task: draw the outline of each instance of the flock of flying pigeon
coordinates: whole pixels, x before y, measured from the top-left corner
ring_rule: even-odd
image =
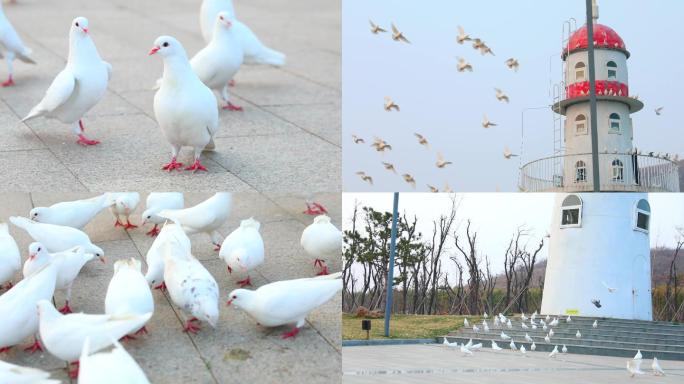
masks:
[[[224,240],[218,230],[228,220],[232,205],[232,194],[222,191],[194,206],[185,208],[183,194],[176,192],[152,192],[148,196],[140,225],[154,225],[147,235],[156,238],[146,254],[147,271],[143,274],[140,260],[133,258],[119,260],[114,263],[114,274],[108,285],[102,314],[72,313],[71,289],[83,266],[96,258],[106,263],[104,250],[91,242],[83,227],[107,207],[115,218],[115,226],[130,230],[138,227],[129,219],[141,200],[137,192],[105,194],[84,200],[61,202],[48,207],[34,207],[27,217],[12,216],[8,221],[26,232],[33,239],[22,269],[20,252],[5,223],[0,223],[0,288],[5,283],[7,291],[0,296],[0,313],[4,314],[0,327],[0,353],[6,352],[32,335],[35,342],[24,350],[31,353],[45,349],[52,355],[75,366],[69,373],[73,377],[80,375],[80,383],[102,383],[105,377],[114,382],[148,382],[143,371],[117,341],[129,339],[147,333],[146,324],[154,314],[154,300],[151,287],[166,291],[185,319],[183,332],[197,333],[203,321],[214,328],[219,326],[220,291],[215,278],[191,252],[190,234],[206,233],[227,267],[227,274],[241,287],[229,293],[226,305],[244,311],[261,326],[270,327],[293,325],[292,329],[282,334],[282,338],[294,338],[304,325],[308,314],[334,297],[342,287],[340,273],[329,274],[325,259],[341,257],[342,235],[326,215],[317,215],[302,233],[300,244],[320,271],[317,276],[272,282],[250,291],[250,272],[267,261],[259,221],[247,217]],[[13,377],[8,383],[33,382],[32,378],[48,379],[45,372],[0,362],[0,378]],[[67,299],[59,310],[52,303],[55,290],[64,291]],[[23,279],[13,285],[11,279],[21,270]],[[114,350],[99,352],[113,345]]]
[[[470,37],[461,26],[458,26],[458,34],[455,42],[462,45],[467,41],[472,41],[472,47],[483,55],[495,55],[492,50],[482,39]],[[392,22],[391,27],[391,39],[400,43],[412,44],[404,34]],[[380,137],[375,137],[371,145],[377,152],[391,151],[393,147]],[[384,111],[389,112],[400,112],[400,107],[391,97],[387,96],[384,99]],[[462,57],[458,57],[457,72],[473,72],[473,66]],[[437,152],[435,166],[441,170],[454,163],[445,159],[441,152]],[[371,34],[378,35],[388,31],[369,19]],[[404,181],[416,189],[416,181],[414,176],[409,172],[400,174]],[[430,149],[428,140],[423,134],[415,132],[415,136],[419,145]],[[508,68],[517,72],[519,65],[518,59],[510,58],[504,62]],[[502,102],[509,103],[509,98],[501,89],[495,88],[495,97]],[[356,174],[364,181],[372,185],[373,177],[364,171],[357,171]],[[488,128],[498,125],[489,120],[485,113],[482,122],[482,128]],[[395,164],[382,162],[385,169],[398,174]],[[363,144],[366,140],[354,133],[352,137],[354,144]],[[509,159],[517,155],[512,153],[509,148],[504,147],[504,158]],[[439,188],[430,184],[425,184],[431,192],[440,192]],[[453,192],[447,182],[441,192]]]
[[[219,114],[214,91],[219,94],[221,108],[233,111],[243,110],[230,101],[228,87],[235,84],[233,79],[243,64],[260,64],[276,66],[283,66],[286,59],[285,55],[264,45],[250,28],[236,18],[232,0],[203,0],[200,11],[200,27],[206,46],[189,60],[182,43],[170,36],[161,36],[155,40],[149,55],[160,55],[165,65],[162,76],[157,82],[158,90],[154,97],[154,114],[164,137],[171,146],[171,161],[161,168],[168,171],[179,170],[184,166],[177,158],[181,147],[191,147],[194,151],[193,161],[185,170],[194,171],[207,171],[200,159],[202,151],[215,149],[214,138],[218,129]],[[98,145],[99,141],[86,137],[83,116],[103,98],[113,71],[112,65],[102,60],[91,36],[91,29],[88,19],[84,17],[76,17],[71,23],[69,30],[69,53],[65,68],[58,73],[48,88],[43,98],[21,121],[27,121],[39,117],[52,118],[71,126],[72,131],[78,138],[77,143],[85,146]],[[13,74],[13,61],[17,58],[24,62],[35,64],[30,49],[26,47],[5,15],[0,4],[0,40],[8,69],[8,79],[1,85],[6,87],[15,85]]]

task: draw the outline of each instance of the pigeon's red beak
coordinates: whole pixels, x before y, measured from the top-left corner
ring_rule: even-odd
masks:
[[[226,304],[228,306],[230,306],[233,300],[231,299],[227,301]]]
[[[82,28],[83,32],[87,34],[89,30],[88,28]]]
[[[36,255],[35,253],[29,255],[29,260],[31,260],[35,259]]]
[[[152,55],[159,51],[161,47],[155,46],[149,51],[148,55]]]

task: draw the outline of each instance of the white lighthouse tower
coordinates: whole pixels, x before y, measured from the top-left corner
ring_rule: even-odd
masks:
[[[625,43],[613,29],[598,23],[595,7],[593,25],[593,37],[589,39],[586,24],[569,35],[563,50],[564,70],[563,95],[554,103],[553,110],[562,116],[563,148],[556,148],[556,155],[526,164],[522,169],[521,189],[535,191],[559,191],[554,207],[541,313],[652,320],[651,277],[649,231],[651,211],[646,192],[667,191],[679,192],[677,163],[669,156],[638,152],[633,145],[633,124],[630,116],[644,107],[636,97],[630,96],[627,66],[629,55]],[[595,49],[597,131],[600,189],[604,193],[586,193],[593,190],[588,63],[588,46],[591,42]]]

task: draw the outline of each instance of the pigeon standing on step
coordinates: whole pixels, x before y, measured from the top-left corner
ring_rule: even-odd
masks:
[[[146,203],[146,208],[142,215],[142,225],[149,223],[153,223],[154,227],[148,232],[146,234],[152,237],[157,236],[160,231],[158,227],[168,220],[159,216],[158,213],[166,209],[184,209],[184,195],[180,192],[152,192],[147,196]]]
[[[498,345],[493,339],[491,342],[491,348],[496,351],[502,350],[502,348],[498,346]]]
[[[166,287],[164,280],[164,256],[166,244],[174,240],[171,245],[181,247],[181,252],[191,253],[191,242],[180,225],[170,222],[165,224],[149,249],[146,254],[147,271],[145,275],[146,281],[156,289],[164,290]]]
[[[294,328],[290,331],[282,334],[282,338],[295,337],[306,322],[306,318],[309,313],[332,299],[342,288],[341,273],[301,279],[278,281],[261,286],[256,290],[238,289],[231,291],[227,304],[244,311],[262,326],[273,327],[293,324]]]
[[[105,352],[101,352],[91,355],[90,338],[86,338],[79,360],[79,373],[78,384],[85,384],[117,383],[136,384],[150,384],[144,372],[136,362],[125,350],[121,344],[115,341],[113,343],[114,347],[111,351]]]
[[[82,229],[100,212],[109,205],[107,194],[103,194],[92,198],[57,203],[47,207],[36,207],[30,210],[29,215],[30,219],[41,223],[52,224],[72,227],[78,229]]]
[[[558,352],[558,346],[556,345],[553,350],[552,350],[548,356],[549,357],[553,358],[557,356],[556,355],[560,352]]]
[[[31,64],[36,64],[31,55],[32,50],[26,47],[5,14],[1,2],[0,4],[0,45],[2,52],[0,56],[4,56],[7,64],[8,74],[8,79],[0,85],[6,87],[15,85],[13,78],[13,62],[17,57],[23,62]]]
[[[597,328],[598,325],[597,320],[595,320],[592,325],[593,328]]]
[[[221,12],[216,16],[213,36],[208,45],[197,53],[190,61],[193,70],[204,84],[211,89],[220,93],[223,104],[222,109],[227,109],[233,111],[242,111],[243,108],[235,105],[229,100],[228,82],[234,78],[243,62],[243,50],[234,27],[234,21],[228,12]]]
[[[129,259],[119,260],[114,263],[114,274],[110,281],[106,292],[105,303],[105,313],[109,315],[115,315],[136,314],[141,315],[154,312],[154,300],[149,285],[146,280],[141,271],[141,262],[133,257]],[[147,333],[146,327],[144,325],[138,330],[136,330],[136,334]],[[133,338],[129,334],[127,338]]]
[[[86,253],[82,246],[77,246],[65,251],[50,254],[44,245],[39,242],[34,242],[29,245],[29,256],[25,262],[23,268],[23,274],[25,278],[35,273],[56,259],[61,258],[59,265],[56,285],[55,290],[65,291],[65,303],[63,307],[58,310],[62,313],[72,313],[70,306],[71,292],[73,283],[83,266],[89,261],[93,259],[95,255],[91,253]],[[104,256],[99,256],[100,262],[105,262]]]
[[[259,232],[260,227],[260,223],[252,218],[241,221],[240,226],[226,237],[220,248],[219,257],[226,262],[228,271],[231,275],[234,271],[239,276],[247,276],[243,279],[236,282],[243,287],[251,284],[249,273],[264,262],[264,245],[263,240]]]
[[[176,239],[171,238],[164,246],[164,278],[170,297],[175,305],[187,315],[183,329],[183,332],[196,333],[202,328],[194,322],[202,321],[207,322],[215,329],[219,318],[219,290],[218,285],[213,277],[205,267],[189,252],[185,252]]]
[[[60,261],[56,260],[17,283],[14,287],[0,297],[0,311],[2,318],[0,325],[0,353],[8,351],[13,346],[18,344],[28,337],[38,333],[39,320],[35,305],[42,299],[48,300],[52,298],[54,293]],[[24,350],[34,352],[42,349],[36,337],[33,344]]]
[[[563,344],[561,351],[563,354],[567,353],[568,350],[565,344]]]
[[[163,76],[160,85],[154,97],[154,111],[156,119],[164,136],[171,146],[172,160],[161,168],[170,172],[184,165],[176,161],[182,145],[192,147],[194,151],[194,163],[184,169],[189,171],[208,170],[201,163],[200,159],[202,151],[215,149],[214,137],[218,130],[218,110],[213,93],[199,78],[193,71],[183,47],[175,38],[168,36],[162,36],[156,39],[149,55],[158,54],[162,56],[164,64]]]
[[[45,224],[36,222],[23,217],[16,216],[12,216],[9,221],[16,226],[26,231],[33,240],[41,243],[46,247],[48,251],[53,253],[67,250],[80,245],[86,253],[91,253],[99,258],[104,258],[104,251],[99,247],[93,244],[87,234],[75,228],[51,224]]]
[[[342,232],[331,223],[330,217],[325,215],[321,215],[314,218],[313,223],[304,229],[300,242],[306,253],[314,259],[314,267],[319,266],[321,270],[318,275],[324,275],[330,273],[325,262],[326,258],[334,258],[338,259],[341,255],[342,249]]]
[[[89,21],[83,17],[77,17],[71,23],[69,37],[69,52],[66,66],[55,78],[42,99],[21,121],[26,121],[41,116],[57,119],[63,123],[71,125],[73,133],[78,136],[77,143],[85,146],[99,144],[99,141],[88,139],[84,134],[83,116],[102,99],[106,92],[112,69],[111,65],[101,59],[96,47],[89,34]]]
[[[192,207],[176,210],[164,210],[158,215],[181,225],[184,231],[189,235],[197,233],[206,233],[210,235],[212,244],[216,246],[215,251],[219,251],[221,246],[222,236],[218,230],[227,220],[232,208],[232,195],[228,192],[218,192],[204,201]]]
[[[138,227],[130,222],[130,216],[137,207],[140,201],[140,196],[138,192],[117,192],[108,194],[109,200],[109,209],[116,220],[113,227],[122,227],[126,230]],[[121,222],[121,216],[125,216],[126,223]]]
[[[2,289],[3,284],[7,283],[7,289],[12,288],[12,278],[19,270],[21,266],[21,256],[16,242],[9,232],[8,224],[3,222],[4,223],[0,223],[0,289]]]
[[[263,44],[252,30],[248,26],[236,18],[232,0],[203,0],[200,11],[200,24],[202,33],[205,43],[209,43],[213,37],[215,21],[218,13],[223,11],[228,13],[234,21],[234,29],[240,43],[244,52],[244,59],[246,64],[262,64],[275,66],[279,67],[285,65],[286,56],[282,53],[272,49]]]
[[[665,376],[665,374],[663,370],[660,366],[656,357],[654,357],[653,360],[651,367],[652,369],[653,375],[658,376]]]
[[[86,339],[90,339],[90,347],[89,351],[96,352],[111,345],[120,338],[142,327],[150,318],[153,314],[137,315],[128,314],[124,315],[86,314],[81,313],[64,315],[58,312],[49,300],[40,300],[38,304],[38,309],[40,336],[47,350],[58,359],[77,365]],[[78,374],[78,367],[69,373],[71,378],[76,378]]]

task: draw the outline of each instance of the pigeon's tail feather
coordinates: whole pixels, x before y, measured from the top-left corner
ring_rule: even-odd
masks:
[[[280,52],[267,47],[263,46],[260,52],[256,55],[249,57],[245,57],[247,63],[259,64],[263,64],[270,65],[278,67],[284,66],[286,62],[286,55]]]
[[[203,151],[212,151],[216,148],[215,143],[212,136],[209,142],[204,148]]]
[[[163,79],[162,78],[158,78],[155,83],[154,86],[152,86],[151,90],[157,90],[161,88],[162,83]]]
[[[34,222],[27,218],[19,216],[13,216],[9,218],[10,222],[16,226],[23,229],[27,229],[27,227],[34,223]]]
[[[25,122],[37,117],[41,116],[45,113],[48,112],[44,108],[41,102],[32,108],[28,114],[21,120],[21,122]]]
[[[32,64],[36,64],[36,61],[32,58],[30,56],[32,52],[33,51],[29,48],[25,48],[23,52],[19,53],[17,53],[17,57],[23,62]]]

